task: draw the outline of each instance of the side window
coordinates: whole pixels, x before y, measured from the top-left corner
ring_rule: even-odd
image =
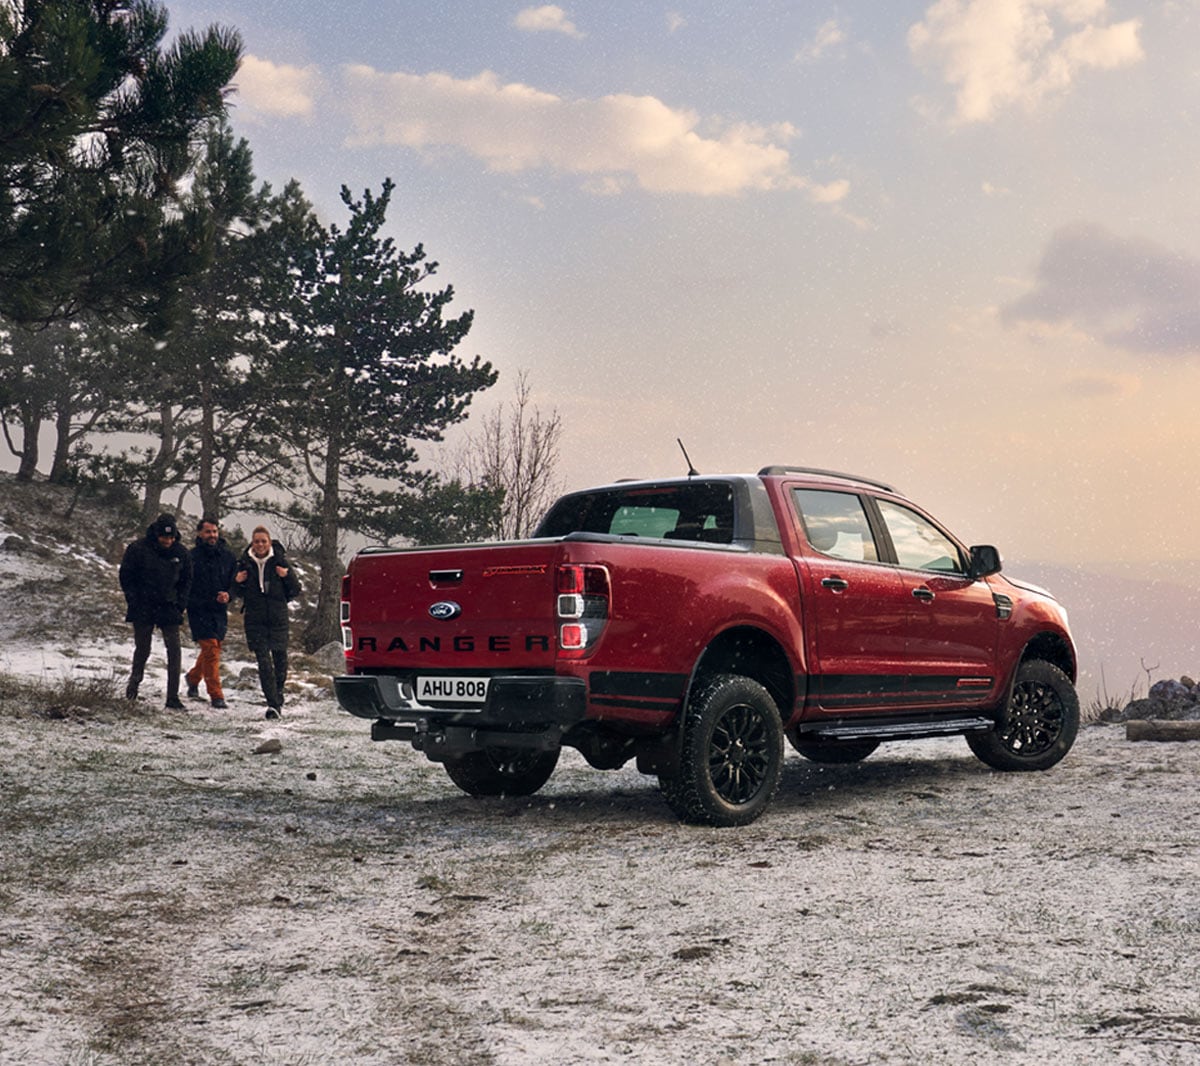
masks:
[[[905,568],[950,573],[964,573],[963,564],[960,553],[955,544],[923,517],[908,509],[884,500],[876,500],[892,540],[899,565]]]
[[[861,498],[853,493],[806,489],[793,489],[793,497],[809,544],[821,554],[853,562],[876,562],[879,558]]]

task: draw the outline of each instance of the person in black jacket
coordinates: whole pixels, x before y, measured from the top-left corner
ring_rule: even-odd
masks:
[[[253,530],[250,545],[239,561],[232,592],[243,599],[244,625],[247,644],[256,657],[261,687],[267,703],[266,718],[279,719],[284,700],[283,689],[287,674],[287,647],[289,631],[288,601],[300,595],[299,581],[286,559],[283,544],[272,539],[266,527],[258,526]]]
[[[199,698],[199,683],[203,681],[213,709],[227,709],[220,677],[220,661],[221,645],[227,631],[227,606],[231,597],[230,591],[237,568],[237,560],[221,537],[217,520],[206,516],[198,523],[196,545],[189,552],[193,574],[187,611],[190,632],[199,649],[197,660],[185,676],[188,697]]]
[[[188,553],[179,542],[178,528],[172,515],[162,513],[148,529],[145,537],[128,545],[119,568],[119,581],[127,603],[125,621],[133,623],[135,643],[131,672],[126,689],[126,699],[135,700],[150,653],[154,628],[161,628],[167,653],[167,685],[166,708],[177,710],[184,709],[179,697],[181,666],[180,628],[188,599],[192,570]]]

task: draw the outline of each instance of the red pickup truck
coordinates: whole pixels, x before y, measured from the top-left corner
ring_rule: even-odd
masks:
[[[786,741],[808,760],[840,764],[865,759],[882,741],[961,734],[981,761],[1000,770],[1046,770],[1065,756],[1077,734],[1076,655],[1065,612],[1045,590],[1001,576],[1000,554],[990,545],[966,547],[928,514],[882,482],[828,471],[772,465],[756,474],[623,482],[565,495],[550,509],[531,540],[415,549],[368,548],[355,555],[343,580],[342,614],[347,673],[333,680],[342,708],[373,723],[372,738],[404,740],[444,767],[455,784],[472,795],[531,795],[549,779],[564,745],[575,748],[596,769],[615,769],[634,758],[640,771],[657,776],[668,804],[684,820],[716,825],[743,825],[759,815],[778,789]]]

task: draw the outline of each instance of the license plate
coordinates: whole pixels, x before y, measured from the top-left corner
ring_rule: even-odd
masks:
[[[473,704],[483,704],[486,700],[490,678],[483,677],[421,676],[417,678],[416,697],[419,702],[440,701]]]

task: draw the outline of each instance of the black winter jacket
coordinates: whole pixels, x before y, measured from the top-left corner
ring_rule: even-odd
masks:
[[[242,597],[246,640],[250,650],[286,650],[288,638],[288,601],[300,595],[300,584],[294,568],[286,557],[284,547],[280,542],[272,540],[272,552],[261,572],[264,586],[260,587],[259,569],[248,548],[238,560],[238,571],[246,571],[246,579],[233,585],[233,594]],[[281,579],[276,572],[276,566],[288,568],[288,575]]]
[[[216,601],[220,592],[232,593],[233,580],[237,569],[237,560],[222,537],[212,546],[197,538],[196,546],[189,551],[193,576],[187,608],[189,629],[193,640],[211,639],[224,640],[228,622],[227,605]]]
[[[188,599],[192,575],[191,562],[187,551],[177,540],[168,548],[161,547],[155,534],[149,530],[145,537],[128,545],[119,568],[119,581],[127,603],[125,621],[145,625],[172,626],[181,624]]]

